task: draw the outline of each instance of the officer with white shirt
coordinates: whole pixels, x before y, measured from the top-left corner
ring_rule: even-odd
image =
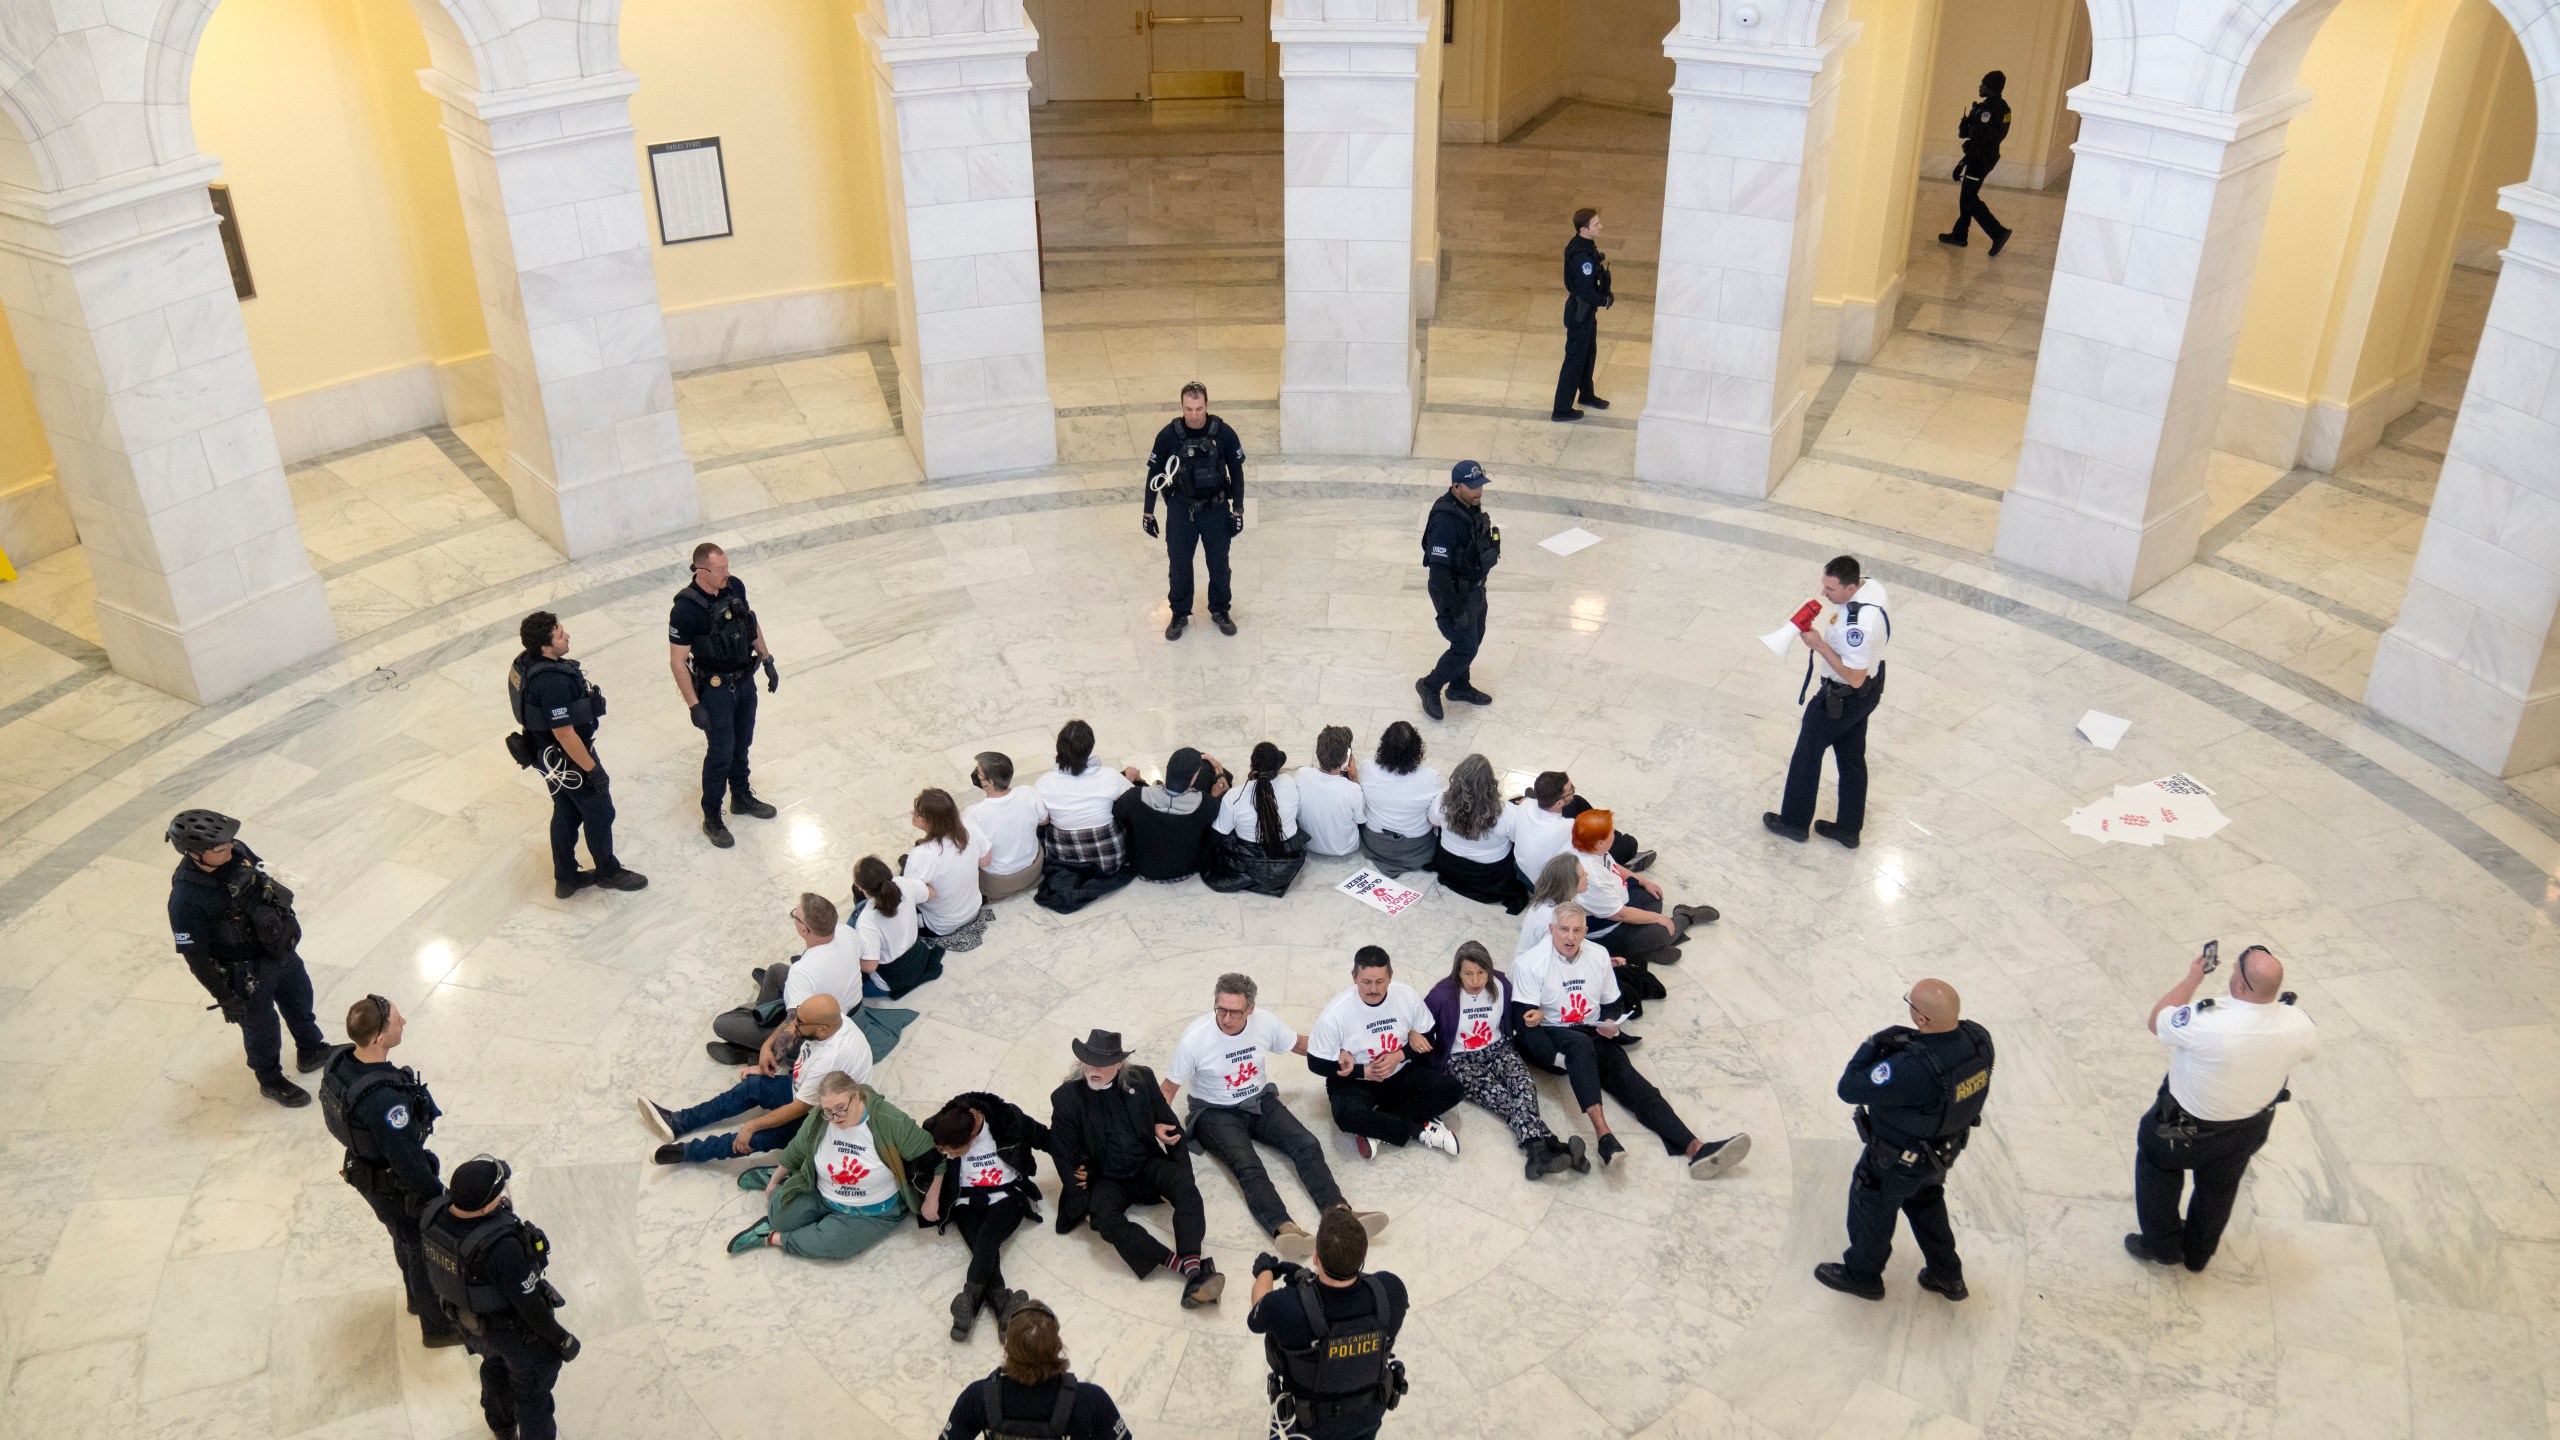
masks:
[[[1862,578],[1858,560],[1842,554],[1826,564],[1820,590],[1825,602],[1840,607],[1826,624],[1800,632],[1809,651],[1806,679],[1798,697],[1803,703],[1819,673],[1820,688],[1804,706],[1799,736],[1787,774],[1780,811],[1763,813],[1764,827],[1801,844],[1811,830],[1854,850],[1860,842],[1867,786],[1866,748],[1867,722],[1883,696],[1886,674],[1883,654],[1892,632],[1888,598],[1880,582]],[[1824,751],[1836,751],[1839,791],[1836,822],[1813,820]]]
[[[2263,944],[2245,948],[2233,965],[2227,999],[2192,997],[2217,962],[2211,954],[2199,954],[2183,979],[2155,1002],[2147,1024],[2171,1052],[2168,1075],[2137,1133],[2136,1202],[2140,1231],[2123,1237],[2126,1250],[2137,1258],[2201,1273],[2216,1250],[2250,1160],[2270,1135],[2276,1105],[2291,1097],[2286,1083],[2293,1068],[2317,1056],[2317,1029],[2283,989],[2283,964]],[[2189,1171],[2194,1172],[2194,1192],[2182,1221],[2179,1207]]]

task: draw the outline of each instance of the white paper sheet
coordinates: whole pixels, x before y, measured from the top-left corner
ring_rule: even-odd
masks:
[[[2103,843],[2123,843],[2150,846],[2164,845],[2169,838],[2208,839],[2230,823],[2213,799],[2210,787],[2182,772],[2141,784],[2118,786],[2107,799],[2075,809],[2064,822],[2069,831]]]
[[[1540,542],[1541,547],[1561,556],[1568,556],[1599,542],[1601,538],[1576,526]]]
[[[2130,727],[2130,720],[2105,714],[2092,709],[2086,712],[2075,728],[2075,733],[2098,749],[2114,750]]]
[[[1357,870],[1336,887],[1338,891],[1361,901],[1391,916],[1400,914],[1420,898],[1421,891],[1403,885],[1373,869],[1365,867]]]

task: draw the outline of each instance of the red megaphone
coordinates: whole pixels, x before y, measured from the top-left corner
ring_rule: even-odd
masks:
[[[1790,623],[1800,631],[1808,631],[1812,622],[1821,611],[1821,602],[1814,600],[1808,600],[1792,615]]]

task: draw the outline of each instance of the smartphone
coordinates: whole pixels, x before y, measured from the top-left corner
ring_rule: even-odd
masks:
[[[2204,962],[2203,973],[2210,974],[2218,968],[2218,938],[2204,942],[2202,953]]]

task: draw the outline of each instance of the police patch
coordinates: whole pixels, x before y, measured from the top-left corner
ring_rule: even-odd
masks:
[[[2181,1007],[2172,1013],[2171,1020],[2173,1027],[2183,1028],[2189,1024],[2192,1018],[2190,1010],[2185,1007]]]
[[[1593,263],[1589,261],[1584,261],[1581,267],[1583,275],[1590,275],[1594,273],[1594,267]]]
[[[394,1104],[386,1113],[386,1121],[392,1128],[399,1129],[406,1128],[412,1119],[409,1107],[404,1104]]]
[[[176,932],[174,936],[174,943],[181,946],[192,944],[192,937],[190,932]]]
[[[1865,636],[1862,627],[1851,626],[1845,630],[1845,640],[1852,647],[1863,644]]]
[[[1889,1083],[1892,1073],[1889,1061],[1884,1061],[1876,1064],[1871,1070],[1869,1076],[1871,1083],[1878,1085]]]

